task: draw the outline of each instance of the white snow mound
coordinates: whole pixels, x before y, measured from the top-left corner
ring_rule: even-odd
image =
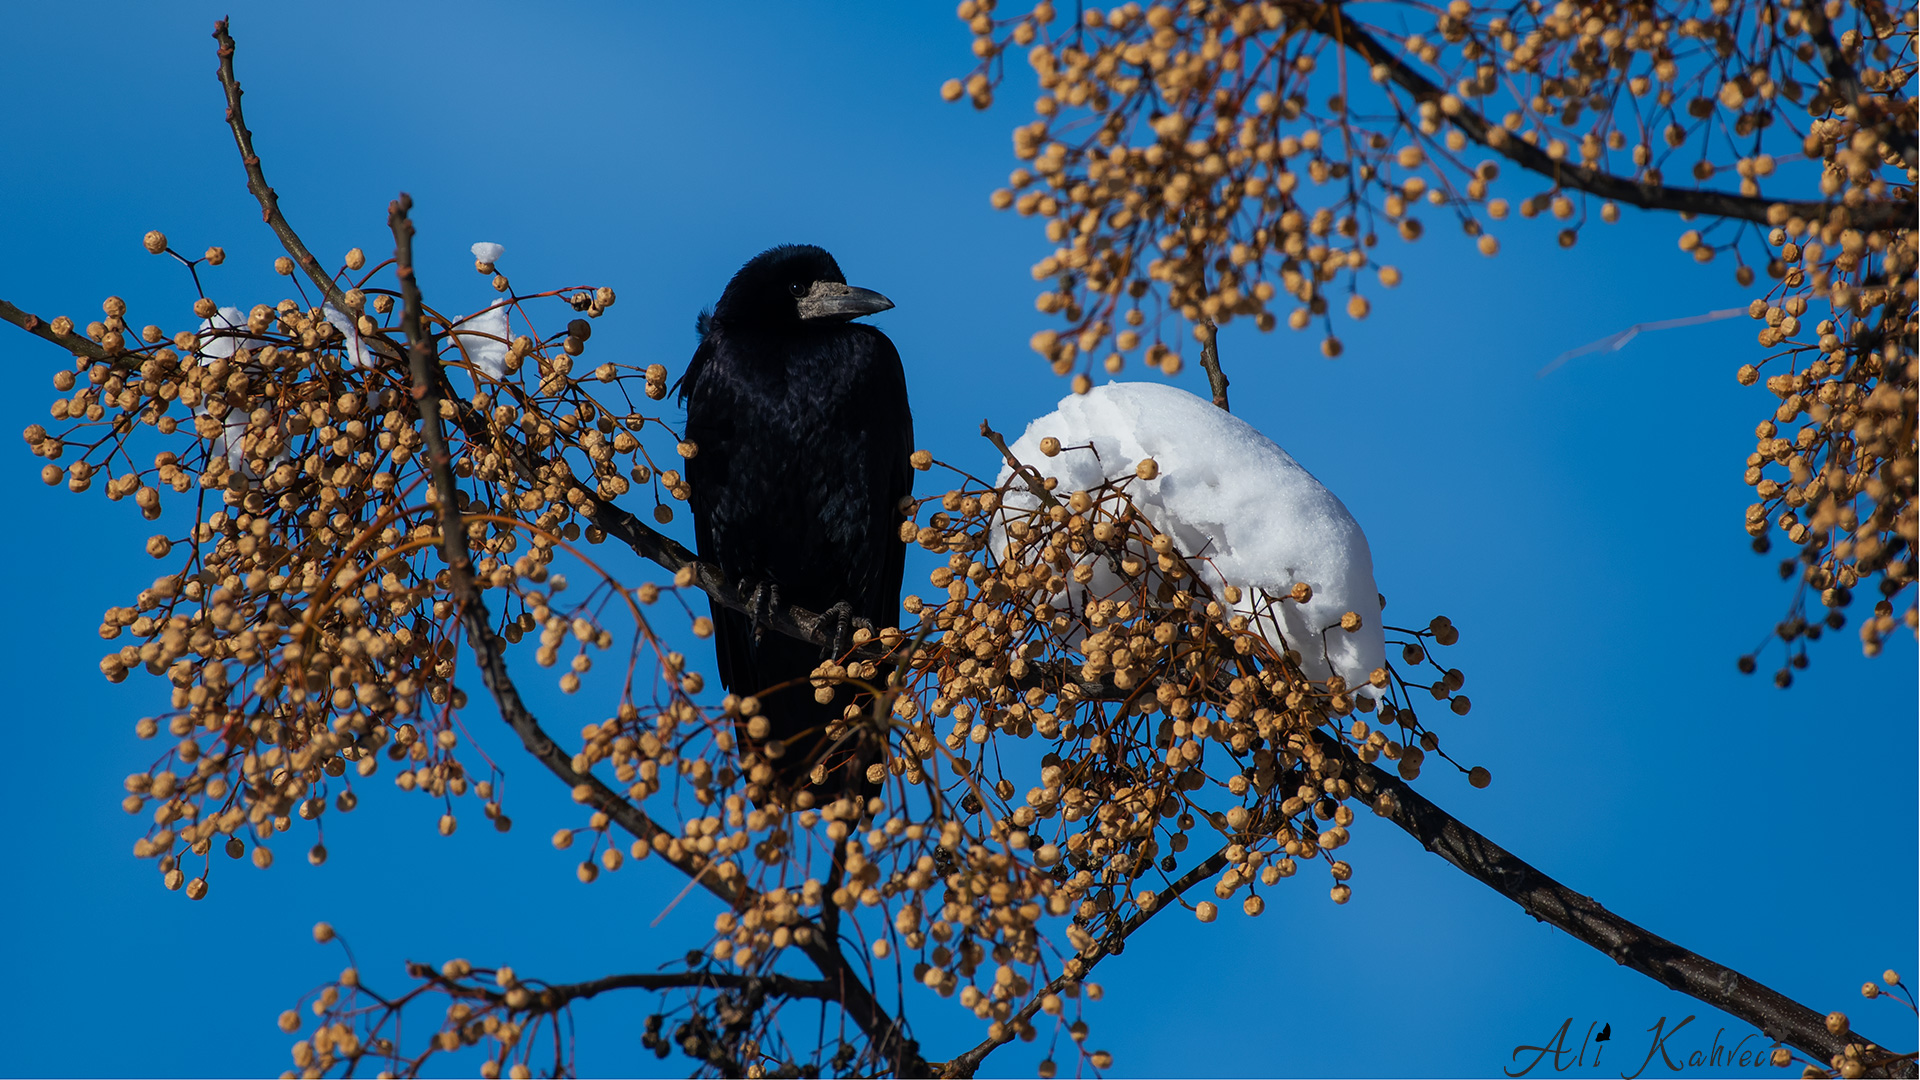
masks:
[[[504,254],[504,246],[500,244],[491,242],[478,242],[471,245],[471,251],[477,262],[492,264],[497,263]]]
[[[1105,481],[1134,476],[1127,489],[1136,506],[1218,590],[1229,583],[1242,589],[1236,609],[1253,617],[1260,634],[1276,647],[1297,650],[1306,676],[1323,680],[1337,673],[1358,688],[1385,659],[1380,603],[1366,537],[1343,503],[1280,447],[1243,420],[1190,393],[1158,383],[1119,382],[1063,398],[1056,411],[1033,421],[1011,448],[1017,460],[1058,481],[1058,494],[1093,489]],[[1097,599],[1120,584],[1104,560],[1095,558],[1093,579],[1087,587],[1069,586],[1077,607],[1089,592]],[[1010,509],[1031,510],[1038,502],[1016,482],[1005,501]],[[1308,604],[1278,601],[1299,581],[1313,588]],[[1159,466],[1156,480],[1138,480],[1135,466],[1150,456]],[[1340,629],[1341,616],[1350,610],[1361,616],[1362,628],[1351,634]],[[1051,435],[1067,448],[1051,459],[1040,451],[1040,441]],[[997,530],[991,539],[996,553],[1005,551],[1005,536]],[[1006,485],[1012,470],[1003,466],[998,483]]]

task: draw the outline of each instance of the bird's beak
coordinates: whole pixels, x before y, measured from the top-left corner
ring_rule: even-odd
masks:
[[[876,292],[835,282],[820,281],[813,284],[809,292],[797,301],[798,314],[802,320],[823,319],[849,319],[879,312],[895,307],[890,300]]]

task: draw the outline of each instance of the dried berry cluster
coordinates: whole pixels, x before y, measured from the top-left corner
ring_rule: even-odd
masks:
[[[305,276],[322,297],[228,310],[202,295],[192,330],[130,329],[125,303],[111,297],[83,337],[0,304],[0,316],[71,349],[77,363],[55,377],[54,426],[25,432],[51,483],[133,500],[148,520],[169,520],[159,488],[194,497],[191,525],[146,544],[169,572],[102,622],[102,637],[133,639],[101,662],[110,680],[141,670],[170,681],[171,709],[137,728],[176,741],[127,785],[127,811],[152,815],[135,853],[156,860],[167,887],[206,896],[214,848],[270,866],[275,835],[312,821],[310,860],[324,861],[324,815],[353,810],[384,754],[399,788],[433,795],[450,834],[455,798],[472,793],[503,830],[501,776],[472,742],[464,680],[479,679],[528,754],[569,787],[585,821],[554,836],[584,883],[656,856],[721,902],[711,939],[676,966],[567,985],[458,961],[409,968],[407,992],[389,997],[366,987],[355,964],[301,1003],[318,1025],[292,1047],[294,1076],[374,1068],[411,1075],[465,1053],[484,1076],[571,1072],[570,1004],[615,989],[661,993],[642,1045],[717,1075],[788,1076],[930,1069],[904,1020],[880,1005],[915,984],[977,1015],[984,1039],[943,1066],[966,1076],[1002,1044],[1046,1040],[1040,1075],[1106,1068],[1081,1009],[1101,994],[1089,973],[1156,914],[1181,906],[1210,923],[1228,901],[1257,917],[1280,880],[1321,868],[1334,903],[1350,899],[1355,871],[1342,852],[1359,812],[1397,813],[1381,757],[1411,781],[1431,756],[1451,762],[1413,705],[1469,712],[1462,674],[1431,659],[1459,635],[1444,617],[1399,634],[1400,659],[1356,686],[1304,677],[1299,655],[1267,635],[1130,501],[1126,479],[1086,491],[1058,492],[1016,462],[1007,484],[966,483],[915,505],[899,539],[944,557],[906,627],[859,627],[849,649],[812,673],[823,701],[842,683],[859,691],[830,735],[868,765],[857,791],[816,768],[814,789],[781,791],[770,759],[782,756],[753,695],[721,695],[654,631],[662,601],[701,639],[713,631],[689,601],[746,608],[733,586],[611,501],[651,483],[659,522],[688,488],[647,449],[698,454],[628,393],[663,399],[668,371],[609,364],[576,373],[610,289],[517,294],[489,251],[475,266],[504,298],[485,311],[454,319],[425,304],[413,274],[405,197],[392,207],[397,260],[370,268],[358,248],[329,276],[279,214],[241,118],[231,39],[220,24],[221,76],[251,187],[288,253],[275,270]],[[520,699],[508,663],[529,657],[604,717],[561,746]],[[1859,447],[1900,421],[1878,380],[1825,400]],[[1213,27],[1213,5],[1086,21],[1089,34]],[[627,585],[575,540],[616,540],[673,577]],[[1342,225],[1343,260],[1279,240],[1303,283],[1369,246]],[[1837,235],[1806,273],[1855,274],[1870,261]],[[1166,57],[1189,77],[1232,68],[1217,43]],[[823,642],[817,615],[772,612],[770,631]],[[1216,240],[1216,220],[1159,249],[1178,262]],[[1172,135],[1190,193],[1212,159]],[[1305,583],[1253,598],[1256,612],[1312,599]],[[1862,535],[1912,526],[1897,514],[1862,520],[1852,542],[1863,567]],[[1109,331],[1048,345],[1056,360],[1094,352]],[[579,317],[544,335],[532,320],[562,301]],[[1259,38],[1243,7],[1227,6],[1234,40]],[[1871,353],[1822,346],[1835,375]],[[1184,294],[1204,318],[1227,313],[1210,291]],[[449,999],[442,1017],[402,1030],[436,996]],[[1859,465],[1870,498],[1887,467]],[[1037,16],[1006,31],[1030,37],[1049,20]],[[1359,630],[1364,615],[1351,611],[1331,633]],[[157,232],[147,250],[174,254]]]
[[[1087,971],[1157,909],[1184,904],[1208,922],[1227,899],[1259,915],[1265,889],[1317,861],[1344,903],[1354,871],[1339,855],[1356,812],[1379,799],[1359,764],[1385,756],[1410,780],[1439,745],[1408,704],[1415,691],[1467,711],[1457,670],[1415,687],[1383,668],[1367,689],[1314,681],[1199,579],[1190,560],[1130,505],[1125,482],[1073,494],[969,485],[917,504],[899,539],[948,557],[930,580],[941,596],[906,601],[919,626],[858,629],[850,652],[814,672],[821,695],[843,682],[862,689],[832,737],[866,745],[868,792],[777,790],[756,697],[708,694],[703,676],[655,635],[648,609],[701,583],[703,568],[685,563],[670,585],[625,586],[572,540],[656,536],[609,507],[631,477],[685,497],[684,481],[654,464],[640,438],[654,424],[682,457],[698,452],[624,396],[629,379],[661,398],[666,372],[605,367],[588,381],[570,373],[592,330],[584,318],[549,336],[479,334],[464,320],[423,309],[443,394],[458,378],[469,387],[436,410],[471,569],[444,565],[435,468],[389,291],[356,249],[338,274],[353,333],[319,307],[290,300],[237,316],[202,298],[198,330],[127,332],[126,304],[113,298],[87,335],[98,351],[56,377],[55,434],[35,425],[26,439],[73,491],[100,488],[160,519],[159,485],[195,497],[192,526],[147,544],[172,570],[103,621],[102,636],[134,640],[101,661],[110,680],[141,669],[172,684],[172,709],[137,725],[140,736],[178,740],[127,785],[127,811],[152,815],[135,853],[156,861],[168,887],[206,896],[215,848],[269,867],[276,834],[312,820],[308,859],[325,860],[324,815],[354,809],[385,756],[399,786],[442,803],[441,832],[455,830],[454,798],[472,793],[502,830],[500,775],[466,735],[462,664],[528,653],[573,694],[609,651],[617,658],[607,719],[585,726],[564,768],[587,820],[554,836],[557,849],[582,845],[582,882],[658,854],[728,902],[707,948],[688,960],[679,1047],[719,1071],[766,1073],[827,1065],[840,1048],[787,1042],[778,1025],[790,953],[830,966],[842,939],[861,943],[853,962],[870,987],[912,980],[958,1001],[986,1022],[987,1046],[1051,1031],[1097,1068],[1078,1010]],[[441,1030],[425,1048],[400,1047],[390,1023],[423,992],[467,986],[468,969],[419,972],[408,996],[382,999],[345,976],[315,999],[323,1027],[293,1051],[300,1072],[323,1073],[370,1056],[415,1071],[430,1056],[490,1039],[489,1070],[531,1068],[527,1032],[571,1002],[502,983],[483,1000],[460,990]],[[614,300],[608,289],[520,296],[486,263],[517,319],[557,299],[594,318]],[[498,614],[481,642],[463,630],[456,573],[469,574]],[[1404,643],[1410,668],[1457,632],[1439,619]],[[867,1068],[892,1060],[898,1050],[872,1034],[844,1045]],[[1118,585],[1105,596],[1087,590],[1096,560],[1116,568]],[[497,369],[474,355],[486,340],[505,352]],[[573,598],[563,568],[594,582]],[[1206,881],[1215,897],[1192,904],[1183,894]],[[1305,584],[1265,603],[1304,602]],[[712,626],[685,611],[696,637]]]
[[[1793,217],[1768,236],[1786,268],[1778,290],[1748,307],[1753,318],[1765,324],[1757,338],[1773,355],[1738,372],[1740,383],[1751,386],[1769,369],[1764,385],[1781,400],[1772,417],[1756,425],[1756,451],[1747,458],[1746,480],[1758,497],[1747,509],[1746,524],[1757,552],[1770,550],[1769,533],[1776,528],[1800,551],[1781,565],[1782,577],[1801,579],[1793,610],[1777,629],[1788,659],[1774,677],[1784,687],[1807,661],[1804,640],[1845,625],[1844,610],[1864,580],[1879,594],[1858,629],[1865,654],[1877,655],[1896,625],[1895,598],[1908,594],[1903,620],[1910,631],[1920,619],[1910,591],[1915,579],[1916,375],[1914,305],[1915,233],[1910,229],[1891,234],[1846,228],[1843,208],[1821,226]],[[1813,320],[1803,288],[1820,277],[1812,291],[1831,294],[1826,318]],[[1808,596],[1817,596],[1826,614],[1808,615]]]
[[[1774,1048],[1771,1057],[1772,1064],[1784,1068],[1796,1063],[1802,1064],[1802,1078],[1841,1078],[1853,1080],[1871,1075],[1902,1075],[1900,1068],[1913,1062],[1914,1054],[1899,1054],[1872,1043],[1848,1041],[1841,1052],[1833,1054],[1824,1062],[1818,1062],[1783,1046]],[[1919,1013],[1912,990],[1903,984],[1897,970],[1887,969],[1878,984],[1870,979],[1861,985],[1861,995],[1868,1000],[1884,998],[1907,1008],[1910,1013]],[[1844,1037],[1851,1032],[1849,1016],[1837,1009],[1825,1016],[1825,1026],[1832,1035]]]
[[[169,334],[156,324],[131,332],[124,301],[110,297],[86,334],[104,355],[55,374],[54,433],[37,424],[24,432],[50,483],[133,501],[150,521],[162,517],[161,488],[192,500],[183,535],[155,534],[145,550],[170,568],[128,605],[105,612],[102,639],[132,639],[100,662],[110,681],[140,669],[171,683],[171,711],[138,722],[138,735],[176,739],[147,771],[127,778],[126,810],[153,818],[135,853],[156,860],[168,886],[204,896],[213,846],[266,867],[274,857],[266,841],[298,817],[317,821],[309,859],[326,858],[317,819],[355,808],[354,779],[375,775],[381,753],[398,767],[398,786],[444,799],[474,793],[503,830],[495,777],[462,761],[456,712],[466,697],[453,683],[458,634],[433,548],[439,532],[427,501],[418,422],[403,370],[380,354],[393,296],[365,275],[344,291],[357,334],[351,339],[319,308],[290,299],[234,317],[203,296],[194,307],[200,327]],[[569,636],[576,671],[613,640],[593,619],[604,595],[561,604],[564,577],[547,578],[556,550],[580,535],[579,508],[586,496],[567,454],[593,467],[599,492],[617,493],[657,472],[633,435],[655,420],[627,410],[609,414],[567,372],[589,331],[583,319],[551,338],[506,340],[503,379],[488,378],[460,360],[475,334],[445,335],[459,320],[434,316],[450,374],[470,378],[473,390],[457,411],[482,437],[464,444],[455,465],[473,514],[468,535],[481,575],[512,595],[498,630],[510,642],[539,626],[549,664]],[[630,377],[663,397],[663,372],[621,373],[606,364],[596,376],[619,390]],[[615,299],[608,289],[573,292],[567,303],[593,318]],[[342,280],[366,266],[358,248],[346,257]],[[509,299],[521,315],[553,293]],[[680,484],[671,469],[656,478],[671,490]],[[456,827],[450,801],[440,829]],[[157,232],[148,248],[169,250]]]
[[[860,942],[866,977],[878,985],[910,980],[952,998],[986,1022],[987,1045],[1061,1035],[1097,1068],[1077,1007],[1088,971],[1158,909],[1179,905],[1212,922],[1223,900],[1260,915],[1266,890],[1313,862],[1326,869],[1335,903],[1351,896],[1353,868],[1339,856],[1356,813],[1381,799],[1357,764],[1386,756],[1410,780],[1439,743],[1408,704],[1417,693],[1466,713],[1462,674],[1433,666],[1432,683],[1414,686],[1389,668],[1375,673],[1371,692],[1303,679],[1297,664],[1203,592],[1188,562],[1130,506],[1122,483],[1022,511],[1029,494],[974,486],[951,491],[903,528],[903,539],[949,556],[930,578],[942,597],[907,600],[920,627],[858,632],[853,656],[823,663],[814,676],[822,690],[844,680],[866,688],[835,735],[868,740],[877,795],[783,794],[767,786],[772,742],[737,758],[727,719],[757,737],[758,701],[729,695],[711,712],[692,704],[647,714],[630,707],[584,731],[575,770],[610,772],[617,788],[670,828],[631,841],[632,858],[659,855],[723,884],[729,907],[716,918],[714,940],[690,963],[675,1044],[719,1070],[771,1075],[803,1068],[773,1020],[712,989],[718,978],[775,979],[787,953],[817,949],[834,937]],[[511,1068],[524,1052],[485,1026],[488,1015],[517,1036],[538,1006],[490,991],[490,1013],[471,1003],[441,1031],[448,1048],[491,1037],[493,1069]],[[594,810],[584,828],[555,834],[556,848],[591,838],[582,881],[624,865],[612,815]],[[345,990],[335,1024],[359,1017],[369,1044],[397,1010]],[[1075,598],[1068,582],[1090,580],[1094,560],[1118,561],[1124,581],[1111,595]],[[1409,668],[1428,663],[1425,642],[1452,643],[1458,632],[1442,618],[1403,643]],[[1207,882],[1213,898],[1191,903],[1183,894]],[[873,1065],[871,1044],[855,1051],[854,1064]],[[1272,603],[1306,599],[1303,586]]]
[[[1603,3],[1392,5],[1368,18],[1336,5],[1220,0],[1086,8],[1063,20],[1051,2],[1001,18],[992,0],[963,0],[957,12],[973,33],[978,69],[942,92],[987,108],[1005,73],[1006,53],[1021,48],[1039,83],[1034,119],[1012,133],[1019,166],[992,204],[1042,218],[1054,250],[1034,266],[1039,309],[1068,323],[1034,335],[1033,346],[1084,391],[1095,362],[1114,373],[1135,353],[1168,374],[1179,371],[1178,343],[1160,339],[1164,316],[1177,313],[1206,342],[1212,324],[1249,316],[1261,327],[1320,325],[1327,356],[1341,352],[1329,308],[1363,319],[1370,312],[1364,270],[1391,287],[1400,275],[1373,251],[1383,231],[1418,240],[1430,215],[1451,217],[1484,255],[1498,252],[1493,222],[1551,214],[1571,247],[1597,198],[1601,220],[1616,221],[1621,203],[1711,220],[1680,235],[1679,246],[1702,264],[1729,253],[1744,285],[1761,265],[1774,283],[1754,309],[1769,358],[1740,372],[1745,384],[1763,367],[1783,403],[1748,468],[1762,495],[1747,517],[1756,538],[1777,526],[1802,548],[1806,579],[1828,600],[1845,598],[1858,579],[1878,575],[1884,600],[1860,628],[1869,655],[1894,627],[1893,599],[1913,583],[1915,396],[1915,12],[1875,1],[1750,5],[1711,0],[1650,6]],[[1799,602],[1780,630],[1793,664],[1806,662],[1793,643],[1820,624]],[[1777,428],[1819,405],[1813,424],[1783,440]],[[1515,199],[1495,191],[1502,178],[1533,187]],[[1770,464],[1786,466],[1791,483],[1759,479]]]

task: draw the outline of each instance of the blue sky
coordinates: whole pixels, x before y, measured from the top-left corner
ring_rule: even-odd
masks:
[[[1885,968],[1915,969],[1915,651],[1909,638],[1866,662],[1850,630],[1825,643],[1789,693],[1733,667],[1781,616],[1790,594],[1742,533],[1742,463],[1769,399],[1732,378],[1757,352],[1745,320],[1663,332],[1534,378],[1553,356],[1631,324],[1745,304],[1728,266],[1697,267],[1673,245],[1678,222],[1629,215],[1563,253],[1546,225],[1509,222],[1496,260],[1445,234],[1379,251],[1407,275],[1363,323],[1340,322],[1345,356],[1327,362],[1311,337],[1234,325],[1221,338],[1236,408],[1342,497],[1366,530],[1392,618],[1452,617],[1475,711],[1441,728],[1455,755],[1493,770],[1489,790],[1429,768],[1420,789],[1513,852],[1640,924],[1898,1047],[1913,1043],[1911,1015],[1856,991]],[[14,9],[0,87],[13,131],[0,158],[0,296],[39,314],[91,319],[108,292],[128,298],[132,321],[185,326],[191,284],[138,242],[159,227],[183,250],[225,245],[212,294],[242,306],[278,296],[271,238],[245,191],[214,78],[212,21],[231,13],[250,122],[283,207],[322,258],[385,247],[385,202],[401,189],[415,196],[423,286],[444,308],[477,307],[490,295],[465,249],[476,239],[505,243],[516,284],[610,283],[621,302],[596,329],[595,348],[680,370],[692,348],[692,318],[747,256],[778,241],[815,241],[899,307],[877,318],[906,359],[921,446],[978,472],[995,467],[978,421],[1015,433],[1067,391],[1024,344],[1040,326],[1027,267],[1048,249],[1036,225],[986,205],[1012,164],[1008,131],[1029,117],[1019,93],[984,115],[939,101],[939,82],[969,69],[968,37],[946,4],[730,5],[157,5],[69,3]],[[464,957],[559,981],[648,968],[703,938],[713,912],[694,896],[652,924],[685,883],[651,863],[583,887],[545,837],[577,819],[566,793],[521,759],[514,831],[435,834],[436,810],[378,783],[356,814],[329,821],[327,865],[227,866],[206,901],[190,903],[129,852],[140,824],[119,810],[121,777],[147,763],[133,721],[163,706],[157,682],[100,680],[99,611],[128,599],[155,574],[132,508],[41,486],[37,461],[18,445],[0,480],[18,518],[0,537],[16,584],[4,655],[14,706],[0,805],[20,854],[4,897],[10,977],[0,987],[9,1074],[259,1074],[288,1065],[274,1016],[345,963],[308,934],[324,917],[351,939],[368,982],[393,987],[402,961]],[[1637,1064],[1655,1020],[1699,1016],[1669,1047],[1734,1043],[1752,1030],[1614,964],[1439,861],[1397,830],[1364,817],[1353,841],[1354,902],[1337,908],[1308,874],[1273,893],[1261,919],[1163,917],[1101,969],[1092,1043],[1115,1054],[1113,1074],[1490,1074],[1568,1019],[1611,1023],[1622,1072]],[[670,1071],[637,1046],[648,999],[611,997],[580,1008],[579,1068],[587,1074]],[[45,418],[60,352],[3,327],[11,430]],[[925,995],[909,1003],[929,1055],[943,1056],[979,1038],[970,1014]],[[991,1073],[1029,1076],[1041,1053],[1018,1043],[991,1059]],[[535,701],[570,729],[557,694]]]

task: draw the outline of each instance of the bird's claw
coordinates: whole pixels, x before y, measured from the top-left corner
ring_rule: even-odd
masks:
[[[754,644],[759,645],[767,626],[780,606],[779,585],[770,581],[755,581],[745,591]]]
[[[850,603],[843,600],[821,613],[823,623],[831,625],[833,629],[830,640],[826,648],[826,658],[836,658],[842,655],[848,650],[855,621]]]

